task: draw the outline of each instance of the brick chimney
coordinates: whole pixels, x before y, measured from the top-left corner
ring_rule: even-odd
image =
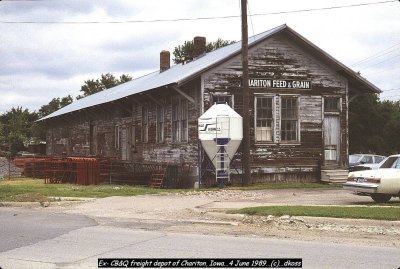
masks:
[[[194,47],[193,52],[193,57],[194,59],[198,57],[203,55],[206,51],[206,39],[205,37],[196,36],[193,40]]]
[[[170,68],[170,52],[165,50],[162,50],[160,53],[160,72],[162,72]]]

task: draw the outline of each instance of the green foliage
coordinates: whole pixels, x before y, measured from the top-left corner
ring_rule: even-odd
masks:
[[[194,49],[194,45],[193,41],[185,41],[183,45],[179,45],[175,47],[173,52],[174,58],[173,60],[175,64],[178,64],[187,62],[193,60],[194,55],[193,53]],[[224,39],[218,38],[216,41],[207,43],[206,46],[206,52],[210,52],[222,47],[229,45],[236,42],[237,41],[222,40]]]
[[[29,112],[28,110],[21,107],[14,108],[0,115],[0,143],[10,147],[10,151],[7,155],[11,158],[15,157],[18,151],[25,150],[25,144],[33,141],[44,140],[45,138],[45,129],[40,124],[35,122],[40,118],[44,117],[52,113],[73,102],[73,97],[70,95],[60,98],[54,98],[47,104],[42,106],[38,112]],[[122,83],[132,80],[132,77],[124,74],[117,78],[111,74],[107,73],[108,74],[102,74],[100,79],[94,80],[87,80],[81,88],[83,95],[76,98],[78,99],[109,88],[114,87]]]
[[[327,217],[340,218],[365,219],[389,220],[394,221],[400,220],[400,207],[392,207],[397,204],[391,204],[391,207],[375,207],[377,206],[368,207],[329,206],[266,206],[247,208],[231,211],[228,213],[232,213],[267,216],[269,215],[280,216],[286,215],[295,216]]]
[[[71,95],[66,96],[61,98],[54,98],[46,105],[44,105],[40,108],[38,113],[40,118],[44,117],[58,110],[67,105],[71,104],[73,101],[73,99]]]
[[[88,80],[87,79],[81,87],[81,89],[82,95],[77,96],[76,99],[80,99],[82,98],[104,90],[107,89],[117,86],[121,84],[129,81],[133,78],[128,75],[124,74],[117,78],[113,75],[109,73],[106,74],[102,74],[100,79],[95,79],[97,80],[92,79]]]
[[[208,43],[206,46],[206,52],[210,52],[217,49],[224,47],[231,44],[236,43],[236,41],[224,40],[220,38],[219,37],[216,41]]]
[[[10,147],[10,157],[12,158],[16,155],[18,151],[24,150],[24,144],[28,142],[31,139],[33,131],[32,130],[32,123],[38,119],[38,114],[34,112],[30,113],[27,109],[22,109],[22,107],[17,107],[10,110],[1,115],[0,116],[0,142],[3,144],[8,144]]]
[[[179,45],[176,47],[175,48],[173,52],[174,58],[173,60],[175,64],[183,63],[191,59],[193,59],[193,52],[194,48],[193,41],[185,41],[183,45]]]
[[[364,94],[359,96],[358,96],[350,103],[349,110],[349,149],[350,153],[373,153],[385,155],[395,154],[400,152],[400,141],[397,136],[400,132],[400,102],[386,101],[379,101],[377,94]]]
[[[0,181],[0,201],[29,201],[34,202],[47,197],[98,197],[121,196],[129,196],[170,192],[175,192],[178,190],[164,189],[158,189],[134,186],[122,185],[90,185],[86,186],[70,184],[44,184],[44,180],[32,179],[26,179],[24,180],[12,180],[10,181],[6,180]]]

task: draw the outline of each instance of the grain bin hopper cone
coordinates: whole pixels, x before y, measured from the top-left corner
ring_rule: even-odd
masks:
[[[238,148],[239,147],[243,137],[243,122],[242,117],[229,106],[230,105],[217,103],[208,109],[198,120],[198,124],[199,139],[204,150],[212,162],[216,170],[216,180],[219,185],[222,186],[229,180],[230,168],[230,163]]]

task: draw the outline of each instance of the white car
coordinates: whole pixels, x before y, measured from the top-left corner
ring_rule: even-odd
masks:
[[[350,172],[364,170],[372,169],[378,166],[378,164],[382,162],[386,157],[385,156],[370,154],[351,154],[353,155],[349,155],[349,170]]]
[[[379,169],[382,164],[387,160],[387,156],[385,159],[378,163],[364,164],[357,165],[357,167],[361,167],[364,169],[360,169],[357,171],[362,170],[370,170]]]
[[[400,155],[392,155],[385,160],[378,169],[352,172],[349,173],[347,182],[343,184],[343,189],[354,191],[358,195],[370,196],[376,202],[388,202],[393,197],[400,197]]]

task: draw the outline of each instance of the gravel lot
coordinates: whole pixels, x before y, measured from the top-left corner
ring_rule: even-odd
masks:
[[[360,197],[340,189],[313,189],[301,190],[287,189],[285,190],[238,191],[229,190],[181,193],[158,195],[150,195],[130,197],[112,197],[92,200],[71,205],[61,203],[52,204],[48,209],[61,210],[67,213],[76,213],[86,215],[94,219],[101,225],[110,225],[182,233],[227,234],[241,236],[271,237],[311,241],[320,241],[381,246],[400,247],[400,221],[387,221],[300,217],[285,216],[279,217],[269,216],[265,217],[225,214],[228,209],[265,205],[350,205],[363,206],[374,203],[369,197]]]

